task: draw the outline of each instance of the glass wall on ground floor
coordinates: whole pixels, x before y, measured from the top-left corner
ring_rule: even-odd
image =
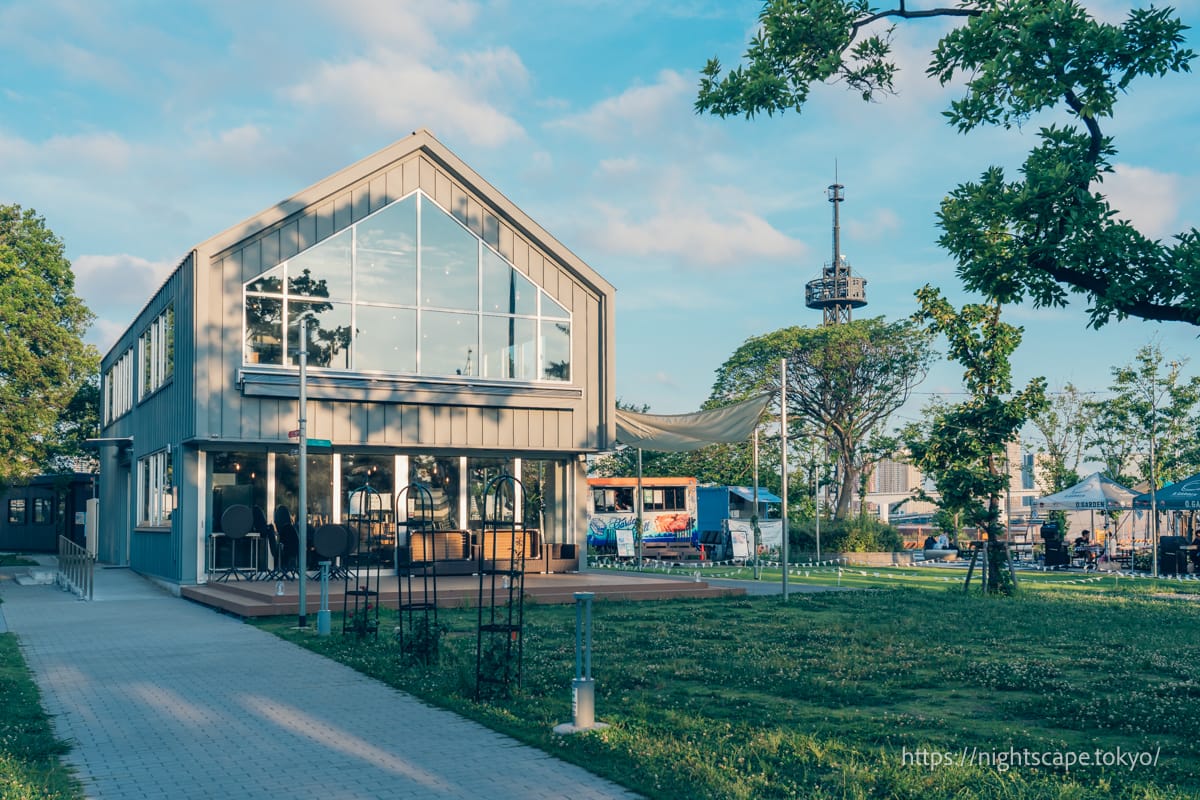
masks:
[[[387,563],[394,551],[397,523],[412,519],[428,519],[435,529],[476,531],[493,522],[539,530],[544,543],[573,544],[569,521],[574,518],[570,497],[571,462],[565,459],[538,459],[498,454],[470,456],[429,453],[347,449],[331,453],[307,454],[305,519],[311,545],[313,533],[324,523],[346,524],[358,538],[357,550],[375,550]],[[269,523],[281,517],[299,522],[299,458],[296,450],[244,449],[208,450],[206,483],[208,572],[234,567],[265,569],[271,565],[271,550],[264,543],[247,540],[235,544],[224,537],[220,519],[228,506],[240,504],[258,508]],[[316,555],[310,552],[308,562],[315,563]]]

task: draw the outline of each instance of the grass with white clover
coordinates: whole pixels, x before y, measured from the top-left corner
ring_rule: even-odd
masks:
[[[22,657],[14,633],[0,634],[0,800],[74,800],[83,796],[81,786],[61,759],[69,747],[54,737],[47,715],[42,711],[39,692]]]
[[[439,620],[448,627],[437,665],[405,667],[390,636],[364,640],[336,635],[324,639],[294,630],[291,617],[257,624],[438,705],[457,711],[654,798],[1140,798],[1194,798],[1200,795],[1200,607],[1188,584],[1048,577],[1026,580],[1018,598],[982,598],[918,570],[863,570],[856,579],[877,590],[795,595],[785,605],[779,597],[595,603],[593,664],[597,718],[612,727],[578,736],[557,737],[552,726],[572,719],[570,683],[574,673],[575,609],[569,606],[526,605],[524,686],[510,698],[474,703],[475,612],[468,609],[441,610]],[[1069,758],[1112,760],[1120,750],[1122,766],[1064,765]],[[1058,765],[980,763],[985,759],[1030,761],[1033,753]],[[395,617],[385,615],[380,631],[390,631]],[[920,581],[913,584],[897,576],[915,572]]]

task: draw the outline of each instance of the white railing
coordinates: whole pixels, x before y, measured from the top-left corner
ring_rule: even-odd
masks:
[[[79,595],[80,599],[93,600],[94,582],[95,557],[89,553],[87,549],[76,544],[61,534],[58,540],[58,562],[57,583],[65,590],[72,591]]]

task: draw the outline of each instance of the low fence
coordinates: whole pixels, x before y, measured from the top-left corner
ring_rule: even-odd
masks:
[[[95,559],[85,548],[76,544],[64,536],[58,536],[58,563],[57,582],[63,589],[74,592],[82,599],[93,600]]]

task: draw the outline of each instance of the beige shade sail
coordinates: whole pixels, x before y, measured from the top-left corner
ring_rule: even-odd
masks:
[[[714,409],[679,415],[657,415],[616,410],[617,441],[628,446],[642,449],[669,452],[682,452],[695,450],[714,443],[735,443],[748,441],[762,413],[770,399],[770,395],[763,394],[735,404]]]

